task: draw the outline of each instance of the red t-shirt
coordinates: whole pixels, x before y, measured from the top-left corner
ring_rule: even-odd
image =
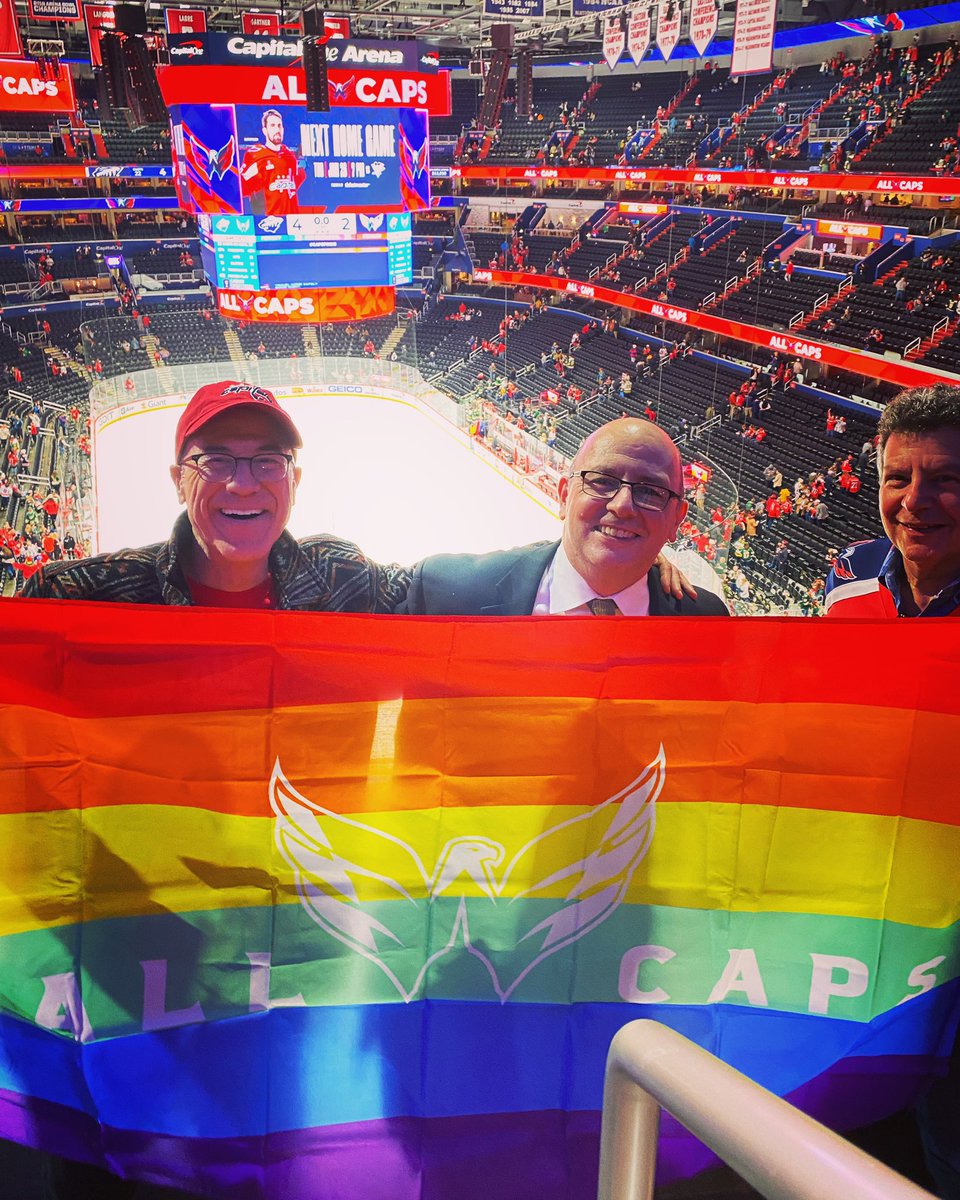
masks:
[[[202,584],[188,576],[187,581],[191,597],[195,605],[228,608],[245,608],[250,609],[275,608],[277,604],[273,580],[271,575],[254,587],[243,591],[227,591]]]

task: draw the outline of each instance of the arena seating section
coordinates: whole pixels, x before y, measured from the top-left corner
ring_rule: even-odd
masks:
[[[112,237],[145,239],[125,260],[130,274],[166,277],[164,303],[137,296],[150,330],[132,313],[57,312],[0,318],[0,432],[34,414],[39,433],[19,436],[27,462],[9,460],[12,433],[0,443],[0,483],[25,480],[0,506],[16,538],[3,578],[8,593],[41,534],[37,504],[51,481],[85,487],[87,394],[99,371],[118,376],[167,365],[230,359],[237,363],[311,355],[380,354],[418,364],[425,378],[478,414],[485,403],[570,456],[587,432],[620,413],[653,415],[672,434],[707,425],[686,450],[705,455],[737,484],[741,509],[770,496],[766,467],[776,465],[788,486],[860,453],[876,427],[866,408],[845,407],[846,432],[829,435],[824,418],[836,397],[864,394],[863,379],[834,375],[783,389],[760,376],[771,406],[754,420],[766,433],[760,445],[728,418],[726,399],[769,354],[701,339],[693,331],[570,296],[530,317],[532,294],[461,280],[455,296],[438,292],[448,240],[423,236],[414,241],[414,284],[400,302],[417,312],[417,321],[389,319],[316,328],[316,343],[295,325],[236,325],[221,319],[201,294],[170,296],[198,287],[178,248],[196,227],[174,212],[17,217],[17,238],[32,254],[0,254],[1,305],[64,299],[59,280],[107,275],[101,260],[80,248]],[[560,182],[543,190],[483,181],[463,183],[462,195],[528,195],[530,204],[517,223],[484,224],[468,209],[462,231],[476,267],[518,268],[604,286],[776,330],[788,329],[876,355],[892,352],[960,376],[960,246],[952,208],[933,209],[896,197],[841,195],[824,203],[750,186],[719,193],[703,186],[639,194],[674,206],[665,215],[627,218],[604,206],[610,187]],[[587,76],[535,75],[531,116],[520,116],[510,95],[495,130],[477,129],[481,85],[474,79],[453,80],[453,114],[432,122],[433,163],[777,167],[960,174],[958,155],[942,162],[960,122],[960,62],[944,66],[940,46],[923,47],[911,82],[898,54],[874,53],[853,73],[837,62],[733,81],[723,69]],[[832,487],[823,522],[792,516],[763,522],[756,537],[738,539],[736,553],[760,608],[797,604],[827,571],[829,550],[877,533],[875,470],[865,468],[857,495]],[[806,217],[898,226],[907,234],[876,270],[864,243],[790,241],[789,221]],[[169,163],[169,131],[158,125],[134,128],[123,115],[100,121],[109,162]],[[11,164],[68,155],[56,123],[5,114],[0,121],[0,146]],[[533,201],[566,195],[585,201],[579,228],[553,227],[552,212]],[[73,197],[101,194],[90,185],[34,185],[22,195]],[[54,281],[39,295],[35,257],[41,247],[51,247]],[[792,556],[786,573],[772,564],[773,546],[788,537]],[[553,358],[554,345],[574,359],[560,377]],[[93,141],[77,125],[73,147],[93,153]],[[83,119],[99,119],[85,96]],[[893,390],[881,382],[873,391],[881,400]]]

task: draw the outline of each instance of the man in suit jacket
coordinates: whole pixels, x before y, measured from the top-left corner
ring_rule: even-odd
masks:
[[[656,424],[628,417],[605,424],[584,441],[559,489],[563,533],[560,543],[542,543],[484,555],[437,555],[417,564],[407,598],[398,611],[414,614],[453,615],[728,615],[722,599],[698,588],[695,597],[665,595],[654,565],[664,545],[674,538],[686,514],[680,456],[673,442]]]

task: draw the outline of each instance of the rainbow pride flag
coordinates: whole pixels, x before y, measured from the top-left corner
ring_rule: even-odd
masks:
[[[21,602],[4,605],[0,743],[0,1136],[213,1197],[288,1200],[587,1200],[595,1194],[603,1068],[610,1037],[623,1023],[646,1015],[668,1023],[774,1091],[841,1129],[879,1118],[909,1102],[944,1058],[957,1026],[960,893],[960,711],[957,625],[935,621],[861,622],[528,619],[467,621]],[[662,1179],[691,1174],[712,1161],[706,1150],[669,1120],[662,1129]]]

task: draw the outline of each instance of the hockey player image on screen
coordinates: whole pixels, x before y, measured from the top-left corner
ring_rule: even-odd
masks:
[[[263,113],[261,121],[263,142],[247,149],[244,154],[240,171],[243,194],[249,198],[252,211],[257,214],[276,215],[295,213],[299,211],[297,192],[306,177],[306,173],[293,150],[283,144],[284,132],[282,115],[275,109],[268,109]]]

